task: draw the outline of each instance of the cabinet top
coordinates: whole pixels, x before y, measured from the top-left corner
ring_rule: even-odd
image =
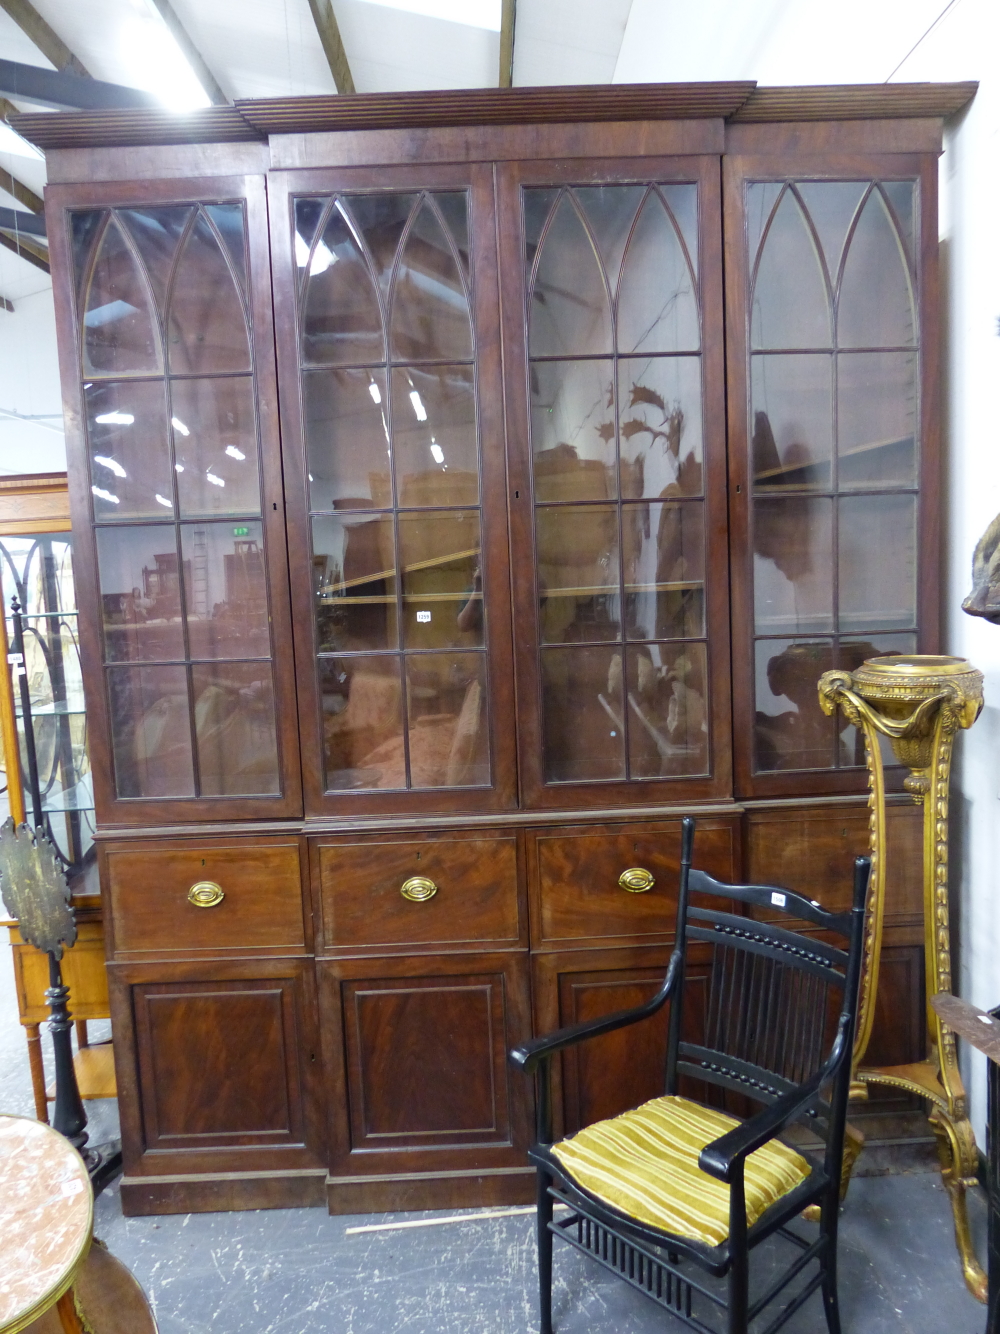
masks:
[[[182,115],[156,109],[21,113],[10,118],[16,131],[43,150],[113,146],[261,142],[273,134],[542,123],[605,122],[710,119],[744,122],[945,118],[959,112],[977,92],[977,82],[773,87],[758,87],[754,81],[481,89],[250,99]]]

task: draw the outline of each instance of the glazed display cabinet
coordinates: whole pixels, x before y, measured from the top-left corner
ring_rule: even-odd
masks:
[[[182,118],[147,112],[20,116],[18,128],[49,151],[48,212],[71,464],[74,547],[126,1165],[121,1195],[128,1213],[327,1202],[335,1212],[528,1200],[532,1089],[507,1071],[506,1050],[536,1032],[635,1003],[657,989],[672,946],[681,815],[697,814],[696,861],[717,877],[785,883],[834,908],[847,905],[850,860],[868,845],[863,743],[816,702],[819,675],[878,654],[938,650],[937,160],[943,120],[972,96],[972,85],[763,90],[747,83],[342,97],[247,102]],[[869,1054],[898,1065],[921,1052],[920,824],[895,772],[879,1015]],[[667,1029],[657,1020],[564,1059],[556,1120],[567,1129],[656,1094]]]

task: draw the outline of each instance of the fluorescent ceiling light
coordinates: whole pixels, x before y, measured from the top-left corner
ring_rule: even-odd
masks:
[[[501,28],[501,0],[388,0],[367,0],[368,3],[378,3],[383,7],[405,11],[425,16],[499,32]]]
[[[211,483],[220,487],[225,487],[225,481],[210,471],[206,471],[206,477]]]
[[[243,461],[246,457],[245,453],[235,446],[231,445],[226,448],[225,453],[228,456],[239,461]]]
[[[91,489],[94,495],[106,501],[116,504],[120,504],[120,498],[104,489],[93,485]]]
[[[373,380],[369,385],[369,392],[375,404],[377,405],[381,403],[381,395],[379,387]]]
[[[4,121],[0,121],[0,152],[44,161],[44,154],[19,135]]]
[[[427,413],[422,401],[421,397],[418,391],[414,389],[410,392],[409,397],[418,421],[422,422],[427,420]]]
[[[95,419],[96,424],[109,425],[130,425],[134,423],[134,415],[126,412],[120,412],[116,410],[111,412],[99,415]]]
[[[130,314],[137,312],[137,308],[124,301],[119,299],[88,311],[84,318],[84,323],[87,328],[100,327],[105,324],[114,322]],[[84,388],[92,387],[88,385]]]
[[[122,465],[116,460],[107,456],[99,455],[94,455],[94,462],[106,468],[112,472],[118,477],[123,478],[127,477],[126,471]]]
[[[175,416],[171,418],[171,424],[175,430],[179,432],[182,436],[187,437],[190,435],[190,430],[180,419]]]
[[[184,470],[184,466],[179,463],[175,463],[175,471],[178,473],[182,473]]]
[[[167,109],[176,112],[186,112],[211,106],[211,101],[157,10],[151,5],[132,5],[132,13],[124,22],[118,21],[118,56],[129,70],[129,85],[151,93],[160,100]]]
[[[155,500],[163,506],[173,509],[172,501],[164,497],[158,493],[155,493]]]
[[[444,456],[443,451],[437,443],[432,443],[430,446],[430,451],[435,461],[439,464],[443,464],[444,460]]]

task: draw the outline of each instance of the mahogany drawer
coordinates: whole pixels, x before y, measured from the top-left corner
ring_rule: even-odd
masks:
[[[293,842],[217,846],[206,845],[165,848],[111,848],[105,852],[105,880],[111,900],[115,955],[154,952],[226,952],[265,950],[304,953],[306,946],[299,845]],[[201,907],[197,898],[212,900],[214,884],[223,893],[220,901]],[[192,892],[195,886],[204,886],[200,895]]]
[[[322,950],[337,951],[364,948],[398,948],[527,944],[518,889],[518,842],[516,836],[483,838],[447,837],[408,841],[376,839],[319,844],[315,850],[322,914]]]
[[[679,819],[652,823],[567,828],[538,832],[529,846],[529,862],[533,893],[533,944],[562,944],[568,941],[599,940],[669,935],[675,931],[682,826]],[[694,863],[724,881],[736,878],[736,821],[698,821]],[[627,871],[648,873],[629,889],[620,880]],[[650,876],[653,881],[645,888],[642,881]]]

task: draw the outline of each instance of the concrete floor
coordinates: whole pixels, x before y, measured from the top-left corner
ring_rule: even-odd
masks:
[[[97,1199],[95,1232],[133,1271],[148,1293],[162,1334],[500,1334],[525,1334],[536,1329],[534,1221],[526,1214],[484,1219],[471,1212],[456,1222],[378,1232],[351,1232],[361,1225],[443,1217],[423,1214],[331,1218],[318,1208],[124,1219],[115,1186]],[[936,1172],[913,1171],[898,1175],[862,1176],[853,1182],[842,1216],[839,1283],[844,1334],[981,1334],[986,1312],[965,1290],[956,1260],[948,1201]],[[641,1296],[562,1245],[556,1252],[554,1311],[557,1334],[665,1334],[685,1328]],[[0,1113],[34,1114],[23,1034],[18,1024],[8,947],[0,946]],[[825,1324],[818,1295],[811,1298],[786,1327],[792,1334],[822,1334]],[[114,1102],[87,1104],[93,1143],[117,1131]],[[985,1255],[985,1205],[977,1195],[971,1208],[980,1252]]]

